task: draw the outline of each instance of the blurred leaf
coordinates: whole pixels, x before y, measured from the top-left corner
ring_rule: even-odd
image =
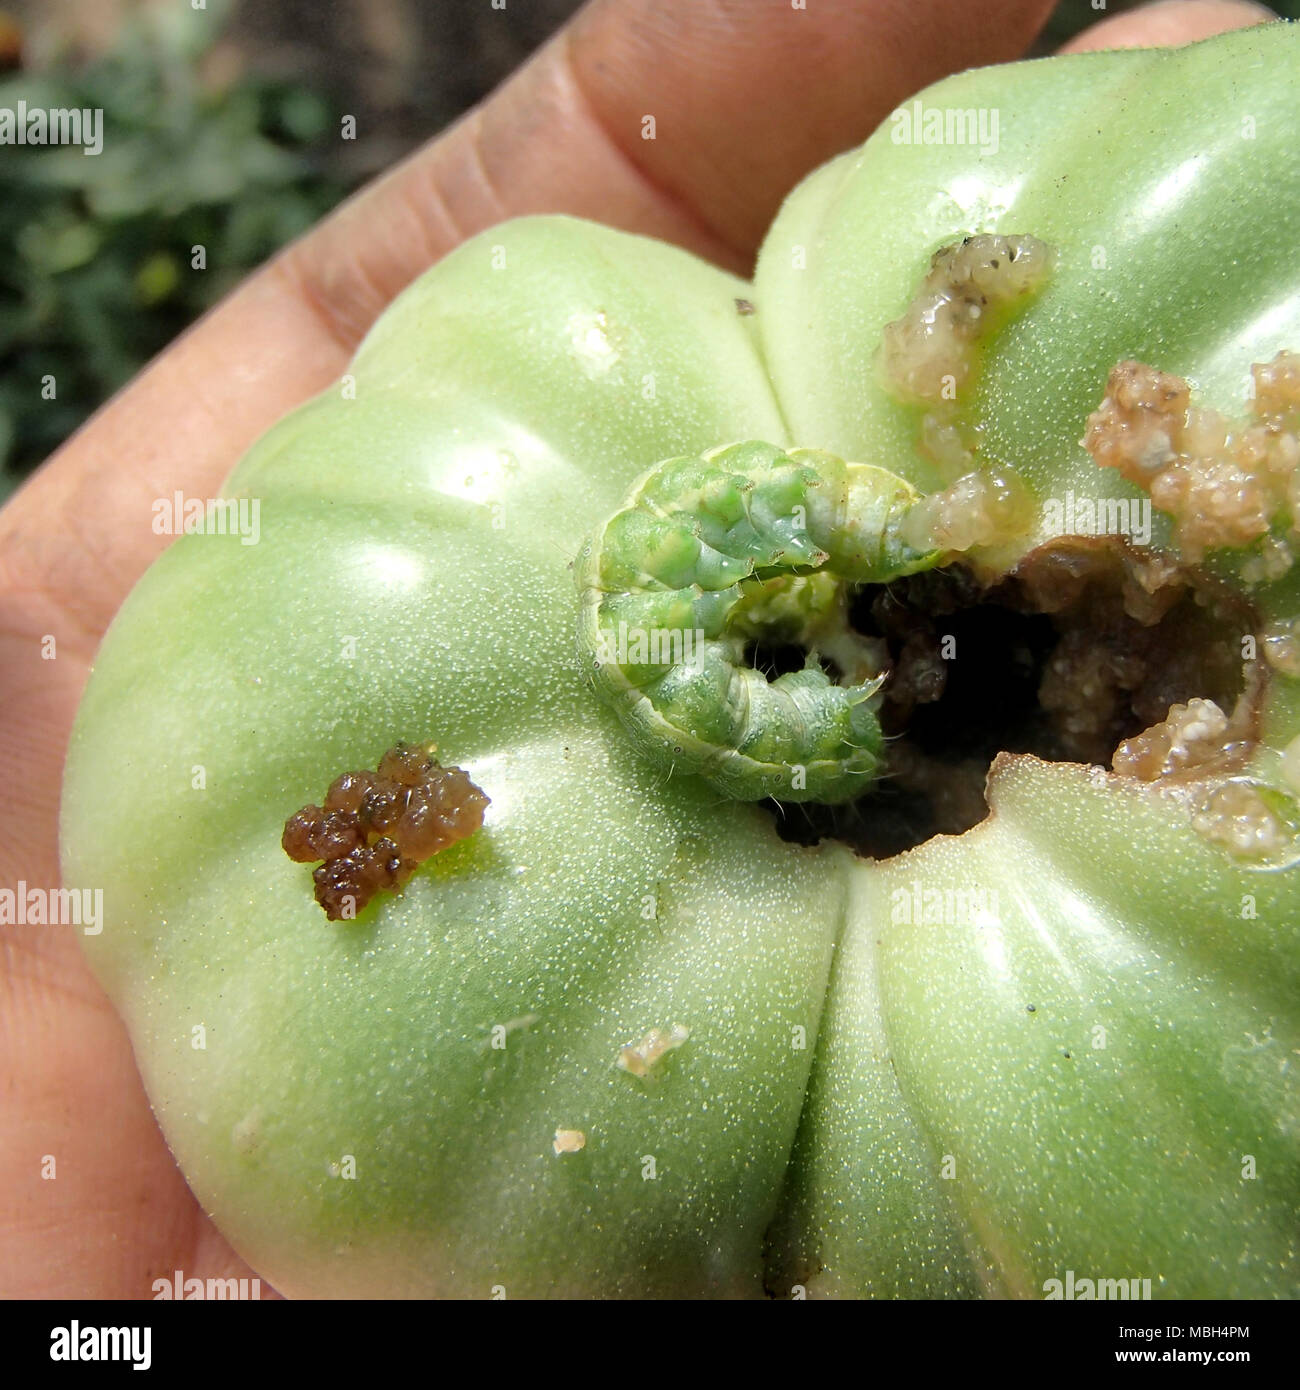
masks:
[[[38,274],[55,275],[84,264],[95,256],[101,244],[100,233],[92,223],[69,216],[62,209],[54,216],[39,222],[35,221],[20,229],[15,240],[19,254]]]
[[[179,270],[174,256],[167,252],[158,252],[147,258],[136,272],[135,281],[136,296],[142,304],[148,306],[158,303],[169,297],[178,287],[180,279]]]

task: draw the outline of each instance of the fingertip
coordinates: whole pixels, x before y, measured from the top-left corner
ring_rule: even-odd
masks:
[[[1103,19],[1064,45],[1060,52],[1075,53],[1107,49],[1181,45],[1237,29],[1278,21],[1279,15],[1256,0],[1153,0],[1142,7]]]

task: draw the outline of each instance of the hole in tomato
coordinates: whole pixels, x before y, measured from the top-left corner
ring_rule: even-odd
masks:
[[[1038,548],[1001,579],[985,582],[960,563],[881,586],[864,586],[854,597],[850,618],[858,632],[883,644],[888,654],[879,717],[886,737],[884,774],[862,798],[838,807],[805,804],[776,806],[781,837],[808,845],[833,836],[866,857],[888,858],[940,834],[960,834],[986,817],[985,780],[998,752],[1027,753],[1046,760],[1102,765],[1145,778],[1200,778],[1241,765],[1253,746],[1266,678],[1263,662],[1254,659],[1255,611],[1239,591],[1169,556],[1113,537],[1071,537]],[[794,660],[788,650],[766,653],[759,646],[754,661],[782,667]]]

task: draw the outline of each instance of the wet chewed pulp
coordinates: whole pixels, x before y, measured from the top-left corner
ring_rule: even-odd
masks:
[[[489,799],[460,767],[443,768],[431,755],[431,748],[398,742],[383,755],[375,772],[365,769],[341,774],[330,785],[323,806],[307,805],[287,820],[281,842],[287,855],[298,863],[324,861],[313,873],[316,899],[331,921],[354,918],[378,892],[399,889],[427,858],[479,830]]]
[[[1213,410],[1193,405],[1188,381],[1137,361],[1122,361],[1111,371],[1103,404],[1089,417],[1083,443],[1099,466],[1112,468],[1150,495],[1153,505],[1174,518],[1178,547],[1187,561],[1199,561],[1210,548],[1239,548],[1267,538],[1248,562],[1243,577],[1249,582],[1277,580],[1292,566],[1296,522],[1300,519],[1300,354],[1281,352],[1270,362],[1253,365],[1252,419],[1238,423]]]
[[[980,368],[982,348],[1006,322],[1035,298],[1049,280],[1056,258],[1054,249],[1034,236],[979,234],[939,249],[905,314],[884,327],[879,364],[889,391],[902,401],[923,407],[917,437],[918,452],[936,466],[949,487],[921,502],[904,533],[908,542],[923,549],[932,543],[953,551],[966,551],[1024,533],[1035,518],[1032,494],[1012,468],[991,466],[978,460],[977,430],[966,414],[966,404]]]

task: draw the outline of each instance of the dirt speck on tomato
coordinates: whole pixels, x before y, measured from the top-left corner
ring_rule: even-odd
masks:
[[[586,1145],[586,1137],[584,1131],[573,1129],[557,1128],[552,1146],[556,1156],[580,1152]]]
[[[652,1028],[637,1042],[624,1045],[620,1050],[616,1065],[635,1076],[643,1077],[648,1075],[665,1054],[683,1045],[690,1036],[690,1029],[680,1024],[674,1024],[668,1029]]]

